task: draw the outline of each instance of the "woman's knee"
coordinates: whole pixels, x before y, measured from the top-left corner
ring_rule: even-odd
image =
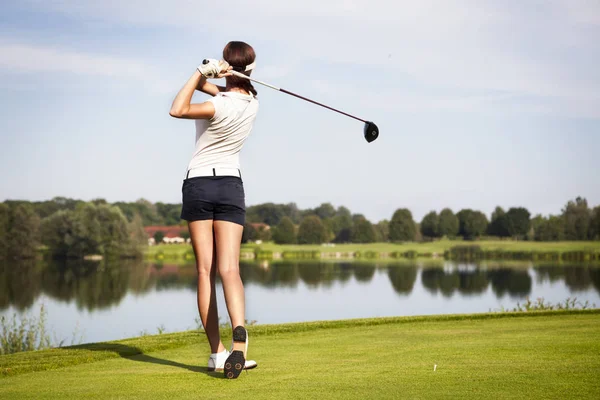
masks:
[[[214,273],[213,268],[212,269],[213,265],[212,260],[211,262],[205,261],[200,261],[196,263],[196,265],[197,271],[199,276],[206,276],[210,277],[211,274]]]
[[[223,265],[219,265],[219,274],[222,280],[240,279],[239,269],[239,265],[230,264],[227,264]]]

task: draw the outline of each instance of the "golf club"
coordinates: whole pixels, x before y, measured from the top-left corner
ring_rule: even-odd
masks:
[[[294,93],[282,88],[277,87],[273,85],[254,79],[239,72],[234,70],[230,70],[229,72],[234,75],[241,78],[247,79],[253,82],[266,86],[270,88],[287,94],[312,103],[360,121],[365,124],[364,129],[364,137],[366,141],[370,143],[377,139],[379,135],[379,131],[377,126],[373,122],[365,120],[344,112]]]

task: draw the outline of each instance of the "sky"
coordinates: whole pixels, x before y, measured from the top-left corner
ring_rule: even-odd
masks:
[[[310,0],[285,2],[274,0],[212,2],[204,1],[157,1],[3,0],[0,18],[0,199],[48,200],[58,196],[88,200],[181,202],[181,184],[194,148],[195,130],[193,121],[172,119],[168,113],[174,96],[204,58],[220,58],[224,45],[232,39],[251,43],[257,54],[255,77],[375,122],[380,128],[380,139],[369,144],[362,138],[362,123],[258,85],[260,110],[252,133],[240,155],[247,205],[294,202],[301,208],[313,208],[324,202],[345,206],[374,221],[389,219],[397,208],[409,208],[417,220],[431,210],[473,208],[489,214],[497,207],[525,206],[534,214],[558,214],[568,200],[582,195],[594,206],[600,203],[600,0],[510,0],[394,1]],[[208,97],[198,93],[193,99],[199,103]]]

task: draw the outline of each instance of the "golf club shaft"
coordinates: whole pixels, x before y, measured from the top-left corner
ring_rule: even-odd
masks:
[[[228,71],[238,77],[246,79],[268,87],[275,90],[291,95],[298,98],[312,103],[344,115],[365,123],[368,122],[367,121],[352,115],[323,104],[307,98],[294,93],[282,88],[277,87],[261,81],[252,78],[236,71]]]

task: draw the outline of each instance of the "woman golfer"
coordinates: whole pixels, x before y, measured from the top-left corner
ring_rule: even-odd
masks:
[[[218,371],[223,370],[226,378],[237,378],[242,370],[256,367],[256,361],[246,361],[248,345],[248,334],[244,327],[245,317],[245,303],[244,290],[239,270],[239,260],[240,246],[245,218],[245,194],[240,170],[239,153],[252,129],[259,105],[256,97],[257,92],[248,80],[234,76],[227,71],[234,70],[249,75],[254,66],[255,52],[251,46],[243,42],[232,41],[226,45],[223,51],[223,61],[205,60],[175,97],[169,114],[177,118],[194,119],[196,127],[195,151],[188,166],[182,189],[183,201],[181,218],[187,220],[195,256],[198,275],[197,301],[199,312],[211,349],[211,355],[208,361],[208,369]],[[231,353],[225,348],[220,338],[215,286],[215,279],[217,270],[221,278],[227,307],[233,329],[233,341]],[[195,89],[214,96],[202,104],[190,104]],[[225,78],[225,88],[207,82],[207,78]]]

